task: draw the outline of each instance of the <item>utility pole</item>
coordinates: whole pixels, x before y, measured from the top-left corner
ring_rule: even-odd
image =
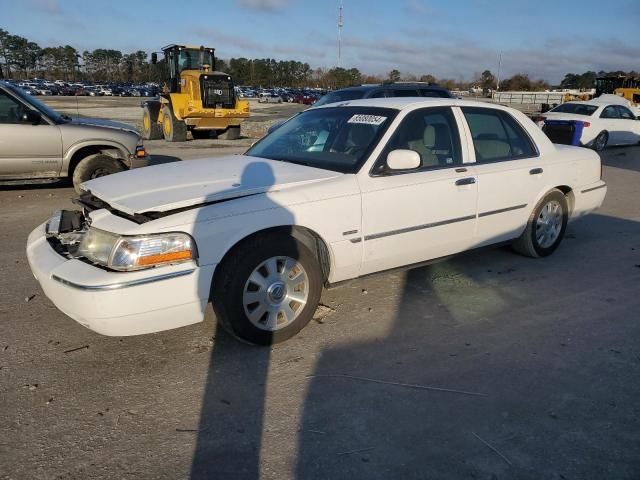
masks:
[[[341,40],[343,24],[343,4],[342,0],[340,0],[338,19],[337,28],[338,26],[338,62],[337,66],[341,68],[341,44],[342,40]]]
[[[498,63],[497,80],[497,84],[496,91],[499,91],[500,87],[500,79],[502,60],[502,53],[499,53],[498,56]]]

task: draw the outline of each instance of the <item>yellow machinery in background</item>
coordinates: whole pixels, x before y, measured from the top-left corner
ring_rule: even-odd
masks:
[[[237,99],[232,77],[224,72],[215,71],[215,62],[214,49],[201,46],[168,45],[162,49],[168,70],[168,80],[159,97],[143,102],[143,138],[150,140],[164,138],[171,142],[181,142],[186,140],[188,130],[194,138],[207,138],[213,130],[219,139],[237,139],[240,135],[240,123],[249,116],[249,102]],[[157,54],[152,53],[152,63],[157,63]]]
[[[603,94],[615,94],[624,98],[636,106],[640,106],[640,77],[632,76],[620,75],[618,76],[612,76],[598,77],[595,82],[596,96],[597,97]]]

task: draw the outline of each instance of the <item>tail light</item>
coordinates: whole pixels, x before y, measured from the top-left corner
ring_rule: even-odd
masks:
[[[583,127],[589,127],[591,126],[590,122],[583,122]]]

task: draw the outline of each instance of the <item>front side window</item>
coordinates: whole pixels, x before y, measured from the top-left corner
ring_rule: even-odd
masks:
[[[476,161],[480,163],[531,157],[536,156],[537,152],[529,136],[520,124],[507,113],[499,110],[471,107],[463,107],[462,110],[472,135],[476,156]]]
[[[18,124],[23,123],[22,118],[25,109],[22,104],[18,102],[0,89],[0,124]]]
[[[246,152],[245,155],[299,164],[346,173],[356,173],[365,161],[383,134],[397,114],[397,110],[384,108],[366,107],[351,107],[346,106],[321,108],[308,110],[291,119],[258,142]]]
[[[458,128],[452,110],[447,107],[436,107],[432,108],[420,109],[409,113],[402,121],[391,138],[372,173],[377,175],[384,174],[386,165],[386,158],[391,151],[398,149],[408,149],[417,152],[421,158],[420,170],[451,167],[462,164],[462,159]]]
[[[624,119],[635,120],[635,118],[633,114],[630,110],[623,106],[619,106],[617,107],[620,118]]]
[[[611,119],[619,119],[620,117],[618,111],[615,106],[611,105],[611,106],[606,107],[603,111],[600,116],[600,118]]]

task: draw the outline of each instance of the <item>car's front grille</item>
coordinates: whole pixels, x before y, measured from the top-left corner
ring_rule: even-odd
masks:
[[[214,76],[204,75],[201,78],[202,103],[204,108],[234,108],[235,99],[233,84],[230,78],[226,75],[218,75]]]

